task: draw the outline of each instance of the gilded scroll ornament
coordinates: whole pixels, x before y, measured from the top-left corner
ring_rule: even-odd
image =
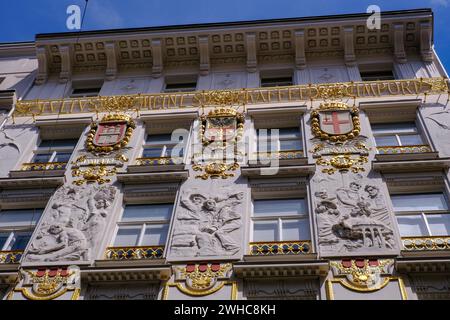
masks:
[[[337,171],[342,172],[346,172],[350,171],[356,173],[365,171],[364,167],[360,166],[368,162],[368,158],[365,156],[356,156],[356,157],[349,155],[337,155],[325,160],[322,156],[316,160],[316,164],[322,166],[328,166],[332,168],[326,168],[322,169],[323,173],[333,174]]]
[[[204,170],[206,172],[195,177],[200,179],[207,180],[208,178],[215,179],[219,178],[226,179],[234,176],[234,173],[227,173],[227,171],[234,171],[239,168],[239,164],[235,163],[229,164],[217,162],[213,162],[205,165],[204,166],[197,164],[192,167],[194,171],[200,171]]]
[[[73,183],[77,185],[81,185],[85,183],[95,183],[102,184],[107,183],[112,181],[104,177],[116,175],[117,171],[116,168],[108,169],[106,165],[101,164],[99,165],[91,165],[86,169],[72,169],[72,177],[82,177],[82,179],[75,180]]]
[[[184,281],[184,284],[177,282],[177,288],[184,293],[191,296],[205,296],[213,293],[221,289],[225,285],[227,281],[223,281],[230,278],[232,270],[232,265],[229,263],[203,263],[199,264],[189,264],[183,267],[175,267],[175,279],[178,281]]]
[[[389,275],[392,271],[394,260],[392,259],[355,259],[357,260],[347,259],[348,260],[336,261],[331,261],[330,264],[334,275],[338,277],[344,276],[345,280],[341,282],[345,287],[355,291],[369,292],[376,291],[384,287],[389,281],[389,277],[383,277],[383,275]]]
[[[61,297],[68,292],[71,292],[70,299],[73,300],[77,300],[80,292],[79,268],[74,266],[73,267],[53,268],[49,268],[34,270],[27,270],[21,269],[20,272],[21,278],[18,284],[9,295],[7,299],[12,299],[16,293],[21,293],[23,297],[29,300],[53,300]]]

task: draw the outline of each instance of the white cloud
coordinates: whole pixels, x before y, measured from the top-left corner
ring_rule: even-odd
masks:
[[[434,5],[439,5],[447,7],[449,4],[449,0],[431,0],[431,4]]]
[[[107,2],[101,2],[103,1],[97,2],[89,3],[87,10],[87,15],[90,21],[89,22],[90,25],[94,24],[94,28],[102,28],[100,29],[109,28],[120,28],[124,26],[124,20],[118,11],[114,9],[114,5]]]

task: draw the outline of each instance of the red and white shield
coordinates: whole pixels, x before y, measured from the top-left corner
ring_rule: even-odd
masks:
[[[319,111],[320,125],[320,129],[325,133],[333,135],[346,134],[352,131],[354,127],[353,124],[351,115],[349,110],[331,110],[327,111]]]
[[[228,141],[235,138],[237,125],[235,117],[219,117],[215,118],[209,118],[206,122],[206,126],[204,134],[205,138],[211,142],[216,141]]]
[[[94,137],[93,144],[96,146],[105,147],[114,145],[121,141],[125,136],[127,124],[126,122],[110,122],[106,123],[101,123],[99,124]]]

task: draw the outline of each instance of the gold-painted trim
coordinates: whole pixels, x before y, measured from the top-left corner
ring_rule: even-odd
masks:
[[[212,294],[220,290],[226,285],[228,286],[231,285],[231,300],[237,300],[237,281],[223,281],[216,286],[210,289],[203,291],[197,291],[193,290],[183,287],[182,282],[167,282],[164,286],[161,299],[163,300],[167,300],[169,293],[169,287],[176,287],[180,291],[190,296],[196,297],[200,297]]]
[[[216,90],[189,92],[148,94],[138,94],[102,97],[51,99],[22,100],[17,102],[13,115],[17,117],[28,116],[33,117],[43,114],[64,114],[110,112],[119,112],[166,109],[195,108],[211,105],[221,106],[228,105],[271,104],[279,102],[291,102],[306,101],[322,99],[358,98],[392,96],[406,96],[424,94],[444,94],[449,92],[448,81],[445,77],[430,78],[348,82],[313,84],[273,87],[264,87],[229,90]]]
[[[51,170],[63,170],[67,164],[67,162],[48,162],[44,163],[22,163],[21,166],[21,170],[24,171],[36,171],[40,170],[44,171]]]
[[[17,259],[17,255],[23,255],[24,250],[16,250],[12,251],[0,251],[0,264],[6,264],[19,263],[20,259]],[[7,255],[11,255],[10,262],[6,262],[6,257]]]
[[[14,288],[8,295],[8,300],[12,300],[14,291],[15,292],[20,292],[26,298],[30,300],[37,300],[41,301],[46,300],[52,300],[57,298],[61,296],[65,293],[69,291],[73,291],[72,295],[70,300],[78,300],[80,294],[80,290],[81,289],[77,288],[72,289],[64,288],[57,292],[53,294],[46,296],[38,296],[29,292],[28,288]]]
[[[450,236],[418,236],[416,237],[401,237],[404,252],[405,251],[441,251],[450,250]],[[407,245],[408,240],[410,243],[410,245]]]
[[[327,300],[334,300],[335,298],[333,287],[333,284],[339,284],[348,289],[355,292],[361,292],[365,293],[374,292],[382,289],[388,285],[392,281],[397,281],[399,287],[400,293],[402,300],[406,300],[408,299],[405,286],[402,277],[389,276],[384,279],[383,283],[378,286],[374,288],[362,288],[354,286],[346,282],[346,279],[330,279],[326,280],[326,290]]]
[[[376,148],[379,153],[377,154],[396,154],[415,153],[425,153],[432,152],[431,146],[427,145],[411,145],[409,146],[377,146]],[[388,152],[392,150],[394,152]],[[383,151],[383,153],[380,153],[380,151]]]
[[[308,254],[312,252],[312,242],[309,240],[299,240],[297,241],[285,241],[251,242],[249,244],[249,254],[255,256],[261,256],[282,255],[289,255],[290,252],[296,255]],[[292,251],[292,245],[298,245],[301,247],[308,244],[308,250],[304,252],[303,251],[297,252]],[[262,250],[260,250],[262,246],[266,246],[270,247],[268,253],[262,253]],[[284,253],[282,248],[283,244],[289,246],[288,253]],[[278,247],[277,251],[273,251],[272,246],[277,245]],[[252,250],[255,245],[258,249],[256,251]]]

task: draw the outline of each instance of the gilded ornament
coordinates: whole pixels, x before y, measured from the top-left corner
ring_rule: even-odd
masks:
[[[196,178],[200,178],[207,181],[208,178],[215,179],[219,178],[226,179],[235,175],[232,173],[228,173],[225,171],[236,171],[239,167],[238,163],[229,164],[217,162],[213,162],[207,164],[204,166],[197,164],[192,167],[194,171],[200,171],[204,170],[206,172],[201,175],[197,175]]]
[[[87,169],[72,169],[72,177],[78,177],[82,176],[84,179],[75,180],[73,183],[77,185],[81,185],[85,183],[95,183],[102,184],[111,182],[110,179],[103,177],[111,176],[115,175],[117,172],[116,168],[108,169],[106,165],[101,164],[99,165],[89,165]]]

